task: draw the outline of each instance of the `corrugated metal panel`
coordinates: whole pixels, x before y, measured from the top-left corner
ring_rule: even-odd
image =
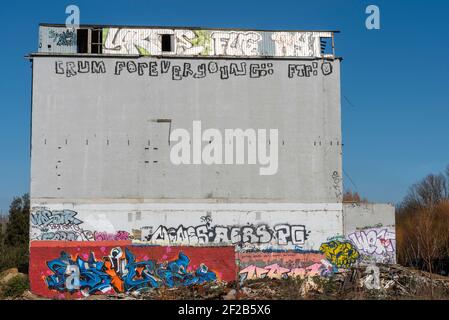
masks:
[[[77,44],[76,31],[75,29],[71,29],[59,27],[49,27],[41,26],[39,29],[39,52],[56,53],[77,53]]]
[[[333,38],[333,32],[295,31],[285,31],[275,32],[267,31],[215,30],[182,29],[164,28],[160,29],[154,28],[121,28],[113,27],[102,29],[103,53],[107,54],[126,55],[134,54],[139,55],[214,56],[253,57],[262,56],[285,57],[323,57],[319,39],[325,37]],[[60,27],[40,26],[40,45],[39,52],[60,53],[76,53],[76,31]],[[174,46],[171,51],[162,51],[161,38],[164,34],[172,35]]]

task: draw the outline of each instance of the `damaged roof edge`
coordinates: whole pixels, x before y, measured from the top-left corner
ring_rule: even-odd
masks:
[[[25,59],[32,59],[36,57],[61,57],[94,58],[113,58],[132,59],[145,58],[168,59],[192,59],[237,60],[247,59],[252,60],[329,60],[331,61],[336,60],[343,61],[343,57],[334,56],[336,57],[312,57],[290,56],[209,56],[187,55],[148,55],[116,54],[96,54],[74,53],[58,53],[34,52],[24,56]]]
[[[80,24],[78,28],[125,28],[148,29],[177,29],[200,30],[214,30],[237,31],[249,31],[272,32],[325,32],[340,33],[340,30],[318,30],[290,29],[263,29],[241,28],[222,28],[187,26],[159,26],[137,25],[116,25],[110,24],[106,25],[102,24]],[[66,24],[48,23],[39,23],[39,28],[40,26],[51,27],[64,27],[68,28]]]

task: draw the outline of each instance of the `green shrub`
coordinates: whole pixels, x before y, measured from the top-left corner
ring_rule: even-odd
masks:
[[[28,273],[28,265],[29,251],[28,246],[0,246],[0,272],[14,267],[18,268],[19,272],[24,273]]]
[[[17,275],[6,283],[2,288],[1,293],[1,297],[4,298],[16,298],[22,295],[25,290],[29,289],[29,280],[27,276],[25,275]]]

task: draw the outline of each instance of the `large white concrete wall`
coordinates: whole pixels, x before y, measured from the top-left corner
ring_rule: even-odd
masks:
[[[155,203],[129,204],[125,203],[103,204],[33,204],[31,216],[31,240],[89,241],[110,240],[131,240],[135,243],[163,245],[192,245],[196,246],[225,245],[234,245],[241,251],[257,249],[258,250],[319,250],[321,244],[334,237],[342,237],[342,211],[341,204],[318,204],[270,203],[266,204],[254,203],[241,204]]]
[[[89,201],[116,200],[127,202],[144,199],[179,201],[189,199],[198,202],[213,200],[231,202],[341,203],[342,189],[339,61],[265,59],[261,60],[235,59],[158,59],[154,58],[52,57],[33,58],[33,89],[31,179],[31,200],[59,199],[63,202],[85,203]],[[193,120],[201,120],[203,129],[215,128],[222,132],[226,129],[278,129],[278,169],[275,175],[260,176],[260,164],[224,165],[174,165],[169,158],[171,147],[167,140],[172,129],[183,128],[191,132]],[[171,119],[171,124],[157,121],[158,119]]]

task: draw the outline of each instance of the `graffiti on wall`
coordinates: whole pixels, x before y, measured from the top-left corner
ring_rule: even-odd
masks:
[[[64,75],[69,78],[81,74],[99,74],[106,73],[106,67],[104,61],[98,61],[94,60],[88,61],[84,60],[80,61],[65,61],[67,62],[59,61],[55,61],[55,73],[57,74]]]
[[[395,231],[388,228],[367,228],[367,229],[356,231],[348,234],[347,237],[354,245],[365,260],[373,261],[381,263],[395,263]]]
[[[278,224],[272,227],[266,224],[239,226],[226,226],[216,225],[212,226],[212,220],[207,215],[201,218],[205,223],[200,225],[190,226],[167,227],[163,225],[158,226],[154,231],[152,227],[142,227],[142,236],[147,241],[157,244],[186,244],[190,245],[215,244],[231,244],[241,246],[246,244],[255,245],[268,244],[281,245],[292,245],[303,246],[310,232],[302,225]]]
[[[266,278],[275,279],[283,279],[300,277],[300,278],[320,276],[326,277],[332,275],[334,267],[330,263],[323,259],[321,263],[316,263],[306,267],[286,268],[277,264],[274,264],[263,267],[259,267],[255,265],[251,265],[243,269],[239,273],[241,281],[249,280]]]
[[[319,70],[319,62],[311,62],[313,63],[290,64],[288,66],[288,78],[300,77],[304,77],[309,78],[307,77],[317,76],[321,73],[326,76],[332,73],[332,64],[329,62],[321,62],[321,70]]]
[[[320,246],[320,250],[325,256],[328,261],[334,265],[339,268],[349,268],[359,260],[360,254],[352,243],[347,241],[331,240],[331,241],[324,243]]]
[[[264,278],[281,279],[300,277],[301,278],[319,276],[327,277],[332,275],[339,270],[336,267],[326,260],[323,254],[319,252],[289,251],[283,252],[256,252],[238,253],[237,256],[240,266],[239,276],[241,281]]]
[[[233,247],[178,247],[115,245],[120,242],[110,242],[105,246],[80,242],[69,242],[53,246],[32,244],[30,249],[30,277],[31,289],[38,294],[49,297],[66,298],[68,294],[78,297],[105,293],[109,294],[126,293],[152,288],[187,286],[220,280],[225,281],[235,280],[236,268]]]
[[[267,32],[268,36],[264,37],[265,32],[247,31],[228,31],[222,30],[218,31],[200,30],[149,29],[127,28],[105,28],[103,32],[103,53],[115,54],[156,55],[162,54],[193,55],[226,56],[256,56],[264,53],[272,56],[321,57],[320,42],[320,37],[331,37],[329,32]],[[168,52],[162,52],[161,35],[169,35],[173,37],[173,49]]]
[[[88,241],[93,239],[93,233],[90,231],[83,230],[80,225],[84,222],[77,217],[77,212],[70,210],[54,210],[52,211],[44,208],[40,208],[31,212],[30,221],[30,240],[51,240],[70,241],[83,240]]]
[[[213,46],[214,50],[212,54],[217,55],[242,56],[253,56],[258,55],[259,51],[258,44],[262,37],[260,33],[254,32],[214,32],[211,34],[211,38],[214,44]]]
[[[217,280],[216,273],[209,271],[206,265],[202,264],[193,272],[187,271],[190,261],[186,255],[180,252],[177,259],[167,262],[158,263],[153,260],[137,261],[135,255],[126,247],[124,251],[119,246],[111,250],[109,255],[97,260],[92,252],[86,260],[78,256],[74,259],[63,251],[59,258],[47,262],[48,267],[53,273],[45,278],[48,288],[62,292],[67,291],[72,292],[78,289],[84,296],[100,292],[107,292],[112,289],[116,292],[128,292],[150,287],[150,288],[184,286],[203,283]]]
[[[48,35],[51,40],[58,46],[72,46],[76,44],[76,34],[75,30],[68,29],[63,31],[64,30],[58,31],[59,30],[50,29]]]
[[[171,227],[163,225],[155,226],[142,226],[138,232],[133,231],[119,230],[112,232],[101,230],[95,230],[95,226],[87,227],[81,219],[77,217],[78,213],[72,210],[49,210],[45,208],[33,208],[30,221],[31,228],[30,235],[30,240],[53,240],[76,241],[104,241],[137,240],[162,245],[172,245],[176,244],[183,245],[235,245],[242,249],[256,248],[260,245],[277,246],[294,246],[299,248],[303,247],[310,234],[305,225],[281,223],[271,226],[267,224],[227,225],[213,225],[210,215],[200,217],[201,222],[197,225],[185,226],[181,224],[175,227]],[[134,234],[138,235],[137,239]]]
[[[30,218],[30,240],[46,240],[69,241],[109,241],[114,240],[116,241],[129,240],[133,239],[133,235],[126,231],[120,230],[113,232],[109,232],[94,230],[87,230],[82,226],[84,221],[79,218],[76,211],[66,209],[62,210],[50,210],[46,208],[33,208]]]
[[[315,36],[310,32],[277,32],[272,34],[271,38],[275,44],[275,52],[276,56],[313,56],[317,53],[315,49]]]
[[[156,77],[169,77],[173,80],[196,79],[200,79],[210,77],[217,77],[218,79],[225,80],[237,77],[247,77],[252,79],[263,78],[273,75],[275,71],[274,65],[270,62],[264,63],[233,62],[223,61],[219,62],[213,61],[201,63],[194,65],[189,62],[178,62],[167,60],[163,60],[144,62],[139,62],[131,60],[121,60],[114,63],[113,70],[108,72],[115,76],[130,75]],[[64,75],[69,78],[84,74],[103,74],[108,73],[105,62],[101,60],[80,60],[76,61],[55,61],[55,74]],[[320,63],[316,62],[309,62],[298,64],[289,64],[286,71],[288,78],[308,78],[320,75],[329,76],[332,72],[332,63],[325,61]]]
[[[83,221],[76,218],[77,212],[70,210],[58,210],[52,211],[43,209],[31,214],[31,220],[32,224],[39,226],[47,226],[51,224],[68,226],[81,224]]]
[[[335,194],[336,198],[340,201],[344,200],[343,199],[342,186],[342,182],[343,180],[339,174],[338,171],[333,171],[332,176],[331,176],[333,184],[332,184]]]
[[[131,239],[130,234],[126,231],[118,231],[114,233],[102,232],[94,231],[93,236],[95,241],[122,241]]]
[[[204,30],[182,30],[160,29],[145,29],[109,28],[104,30],[104,53],[121,54],[156,55],[162,54],[161,35],[166,34],[174,36],[175,49],[172,52],[180,55],[208,55],[211,50],[211,43],[210,34]]]

